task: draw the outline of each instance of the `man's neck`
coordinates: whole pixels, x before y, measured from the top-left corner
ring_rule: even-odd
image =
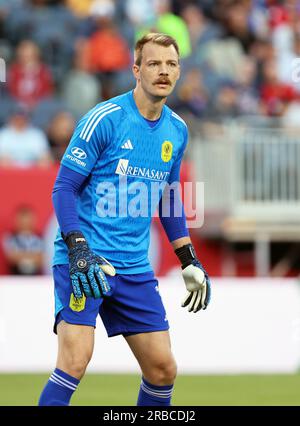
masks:
[[[159,119],[164,105],[166,101],[166,98],[156,99],[146,94],[140,87],[136,87],[133,93],[135,102],[138,109],[141,115],[145,118],[149,120],[155,120]]]

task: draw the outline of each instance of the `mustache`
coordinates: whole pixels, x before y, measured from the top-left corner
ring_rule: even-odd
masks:
[[[171,81],[168,78],[164,77],[165,78],[161,78],[157,80],[153,83],[154,85],[157,84],[166,84],[171,85]]]

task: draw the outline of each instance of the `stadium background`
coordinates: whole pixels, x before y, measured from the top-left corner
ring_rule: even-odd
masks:
[[[131,74],[132,54],[135,39],[149,30],[169,33],[177,39],[181,52],[182,76],[168,104],[189,123],[190,141],[181,173],[182,182],[204,182],[204,204],[196,199],[196,211],[205,211],[203,226],[190,229],[199,257],[212,277],[214,288],[213,303],[207,312],[191,317],[179,307],[183,291],[178,265],[156,218],[153,223],[150,256],[157,275],[172,327],[172,339],[179,366],[174,403],[192,405],[299,405],[300,325],[299,261],[300,211],[300,2],[268,0],[205,0],[201,1],[133,0],[0,0],[0,185],[1,197],[0,220],[0,295],[2,308],[0,315],[0,405],[34,405],[55,359],[55,337],[51,335],[52,310],[52,289],[50,262],[56,224],[51,203],[51,190],[60,159],[79,117],[98,102],[132,88],[135,83]],[[99,323],[96,350],[87,376],[74,400],[74,404],[97,405],[134,405],[139,378],[136,365],[121,339],[107,340]],[[10,274],[8,238],[14,230],[17,210],[21,206],[32,209],[35,215],[35,230],[43,245],[40,270],[37,275],[24,277]],[[26,150],[28,139],[34,142],[34,148]]]

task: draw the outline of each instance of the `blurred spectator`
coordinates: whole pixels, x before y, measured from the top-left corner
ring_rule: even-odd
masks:
[[[172,13],[171,0],[154,0],[155,9],[158,16],[155,26],[159,32],[165,33],[175,37],[179,47],[181,58],[185,58],[191,54],[191,47],[188,29],[186,24],[182,18]]]
[[[191,3],[184,6],[182,10],[181,15],[186,23],[188,28],[191,44],[192,50],[197,51],[204,43],[221,37],[222,33],[222,30],[220,26],[209,21],[205,16],[202,11],[200,7],[195,4]]]
[[[124,5],[124,17],[128,19],[122,21],[121,28],[122,33],[126,38],[129,44],[130,48],[134,49],[134,45],[137,38],[141,31],[143,32],[145,28],[151,29],[154,25],[156,16],[154,10],[154,5],[152,0],[125,0]]]
[[[257,81],[257,65],[254,59],[249,56],[245,56],[245,57],[241,64],[240,68],[240,72],[236,80],[238,89],[238,99],[239,113],[242,115],[253,115],[259,114],[259,94],[256,83]]]
[[[53,90],[53,85],[51,73],[47,66],[41,62],[39,48],[34,42],[27,40],[23,40],[19,45],[16,52],[16,60],[10,67],[8,75],[8,90],[12,97],[25,106],[30,110],[42,99],[52,94]]]
[[[175,38],[178,44],[181,58],[185,58],[191,54],[191,47],[189,33],[187,26],[184,20],[179,16],[175,15],[172,11],[172,4],[171,0],[153,0],[154,7],[154,11],[157,16],[156,20],[153,23],[150,28],[145,28],[137,32],[137,38],[150,31],[155,31],[163,33],[168,34]]]
[[[263,79],[262,84],[260,89],[261,95],[262,107],[262,111],[265,115],[276,116],[282,116],[284,113],[286,108],[289,103],[297,98],[296,92],[292,84],[288,84],[280,82],[277,73],[277,69],[275,60],[267,60],[263,66]]]
[[[47,166],[51,162],[51,157],[48,142],[43,132],[39,129],[35,128],[30,125],[28,116],[24,109],[19,107],[11,116],[7,125],[0,130],[0,166],[10,166],[29,167],[33,165]]]
[[[92,5],[93,0],[66,0],[66,5],[74,14],[75,15],[81,18],[84,18],[88,16],[90,11],[91,3]]]
[[[257,62],[259,64],[261,64],[267,60],[272,59],[275,57],[275,53],[274,48],[270,40],[259,39],[254,41],[254,42],[251,46],[249,51],[249,55],[254,58]]]
[[[86,46],[86,41],[80,40],[76,43],[75,47],[74,68],[71,69],[63,81],[61,94],[64,102],[68,108],[74,115],[78,119],[98,103],[102,101],[101,84],[97,78],[89,72],[89,65]],[[80,102],[77,101],[79,97]]]
[[[267,7],[265,0],[251,0],[249,9],[250,15],[248,19],[249,21],[249,25],[256,37],[260,39],[264,39],[268,38],[269,34],[269,15]]]
[[[212,118],[219,120],[225,119],[229,119],[234,118],[240,115],[239,107],[238,102],[238,87],[236,83],[231,81],[225,81],[220,87],[216,96],[213,102],[213,104],[209,112]]]
[[[300,34],[294,36],[294,38],[292,50],[287,50],[283,51],[280,55],[277,55],[277,71],[279,80],[287,84],[292,84],[297,92],[300,93],[299,71],[299,67],[300,61],[299,63],[300,53]],[[298,68],[298,72],[297,79],[293,78],[296,71],[296,66]]]
[[[130,22],[134,27],[140,27],[144,25],[148,25],[148,24],[152,25],[155,19],[155,15],[153,5],[153,0],[139,0],[138,2],[135,0],[125,0],[125,11],[126,15]]]
[[[276,62],[278,78],[282,82],[289,85],[295,85],[292,80],[294,60],[298,58],[300,53],[300,45],[298,40],[299,36],[296,31],[294,31],[292,24],[292,14],[299,18],[299,10],[295,7],[297,2],[285,2],[282,4],[275,4],[270,7],[269,14],[272,44],[273,44]],[[288,3],[291,10],[289,11],[287,7]]]
[[[204,115],[209,99],[207,91],[203,83],[202,75],[199,69],[193,68],[187,72],[179,86],[178,91],[178,102],[176,105],[176,109],[180,111],[190,112],[192,114],[197,117],[200,117]]]
[[[6,235],[3,242],[4,252],[6,258],[9,264],[11,274],[18,275],[36,275],[41,273],[43,264],[43,239],[35,232],[35,214],[31,207],[25,205],[19,207],[16,213],[15,220],[14,231],[10,234]]]
[[[77,31],[78,21],[67,7],[61,1],[47,0],[27,0],[23,8],[18,8],[17,12],[12,10],[7,19],[6,26],[6,33],[8,38],[15,44],[25,39],[32,39],[41,49],[45,59],[50,67],[55,81],[59,82],[65,71],[70,65],[72,53],[72,46]]]
[[[103,92],[103,97],[106,99],[114,95],[113,88],[113,78],[116,72],[127,68],[130,63],[130,52],[126,41],[119,32],[114,23],[115,6],[112,0],[96,0],[92,5],[91,12],[97,24],[97,28],[96,32],[92,34],[88,41],[87,45],[89,58],[89,66],[91,71],[98,75],[101,80]]]
[[[26,0],[0,0],[0,39],[4,38],[5,32],[5,23],[9,14],[13,11],[15,12],[17,8],[21,8]]]
[[[291,26],[291,20],[285,4],[282,2],[284,4],[274,4],[270,6],[269,11],[269,31],[272,39],[272,43],[277,54],[281,54],[281,52],[288,51],[292,51],[293,37],[293,30]]]
[[[64,112],[60,112],[53,118],[49,125],[47,134],[48,138],[52,151],[53,156],[55,161],[59,162],[62,158],[72,136],[75,126],[75,121],[73,117],[70,113]]]
[[[252,1],[233,1],[226,7],[224,11],[223,22],[226,32],[226,37],[231,37],[239,40],[244,49],[246,53],[248,52],[250,47],[255,40],[256,36],[250,24],[249,18],[251,11]]]
[[[36,107],[33,111],[31,115],[32,124],[46,132],[50,121],[55,117],[58,113],[67,111],[67,107],[63,100],[57,96],[51,98],[47,98],[38,103]]]
[[[263,75],[263,68],[265,63],[269,60],[275,60],[275,53],[274,48],[270,40],[261,40],[257,39],[251,46],[249,50],[249,56],[255,60],[257,68],[257,72],[256,83],[257,87],[261,86],[264,78]]]
[[[239,41],[233,38],[222,40],[213,40],[204,44],[202,51],[202,62],[208,62],[214,71],[216,72],[220,79],[225,79],[236,80],[236,79],[240,73],[240,67],[243,61],[245,56],[241,47]]]

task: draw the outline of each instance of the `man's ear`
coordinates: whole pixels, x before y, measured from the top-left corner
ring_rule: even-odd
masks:
[[[138,65],[134,64],[133,63],[132,69],[134,76],[137,79],[135,80],[139,80],[140,76],[140,67]]]

